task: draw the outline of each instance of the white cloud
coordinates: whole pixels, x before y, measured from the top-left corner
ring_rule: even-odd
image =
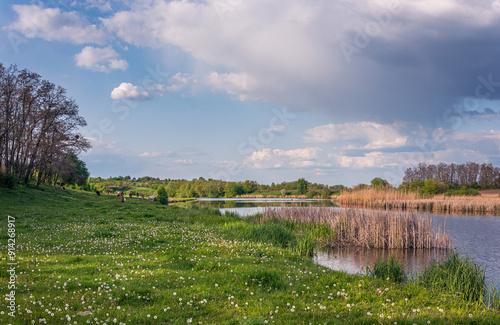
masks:
[[[132,3],[130,10],[118,12],[102,21],[108,30],[127,42],[139,46],[161,47],[166,45],[178,47],[196,59],[208,64],[211,73],[203,80],[215,90],[222,90],[240,100],[261,100],[308,109],[325,109],[333,111],[335,115],[351,118],[375,113],[380,118],[390,121],[401,119],[409,120],[442,118],[443,112],[454,99],[471,95],[477,85],[477,76],[485,71],[494,71],[500,64],[490,59],[500,52],[496,44],[500,22],[500,10],[492,10],[492,1],[479,1],[469,2],[448,0],[407,2],[373,0],[360,2],[346,1],[261,0],[247,1],[222,1],[218,0],[196,1],[173,0]],[[357,47],[355,54],[348,61],[339,46],[345,42]],[[375,26],[368,37],[359,37],[359,31]],[[443,57],[456,56],[453,64],[442,64]],[[488,48],[483,51],[470,52],[466,49],[484,45]],[[200,64],[201,75],[206,75],[207,64]],[[458,74],[463,82],[452,82]],[[393,3],[399,4],[399,8],[393,9]]]
[[[377,151],[374,151],[363,154],[362,156],[348,156],[341,154],[332,154],[328,155],[329,159],[335,162],[335,165],[344,168],[360,169],[369,168],[383,168],[403,166],[408,166],[415,162],[411,159],[416,156],[411,152],[402,152],[390,153]]]
[[[244,101],[250,99],[258,99],[255,94],[259,86],[259,84],[255,78],[246,73],[221,73],[213,72],[206,76],[206,83],[214,89],[222,90],[232,95],[237,95],[237,97],[240,101]]]
[[[321,148],[311,147],[306,148],[287,150],[266,148],[262,150],[254,152],[245,159],[244,164],[248,167],[254,169],[281,168],[303,168],[319,166],[329,166],[324,161]]]
[[[190,159],[180,159],[174,160],[174,162],[179,164],[182,165],[193,165],[193,161],[190,157]]]
[[[371,122],[350,122],[342,124],[330,124],[316,127],[306,131],[307,135],[303,140],[308,143],[336,143],[340,146],[349,149],[367,149],[372,150],[386,148],[399,148],[408,145],[408,137],[402,134],[401,130],[404,125],[396,124],[382,124]]]
[[[123,99],[142,100],[150,98],[152,95],[149,90],[139,88],[139,87],[134,85],[130,83],[122,83],[111,92],[111,99]]]
[[[173,153],[170,151],[161,152],[155,151],[157,152],[145,152],[138,155],[140,157],[146,158],[150,158],[163,157],[169,156]]]
[[[74,58],[77,66],[96,71],[104,72],[108,73],[116,69],[124,70],[128,68],[128,62],[122,59],[118,59],[119,56],[117,52],[112,48],[110,46],[102,48],[97,48],[90,46],[86,46],[80,53],[76,54]]]
[[[25,37],[30,38],[38,37],[50,41],[61,41],[76,44],[92,43],[103,44],[108,37],[106,33],[96,25],[90,24],[76,12],[63,12],[58,8],[49,8],[45,9],[37,5],[13,5],[12,8],[18,15],[18,20],[7,27],[7,29],[21,32]]]
[[[193,87],[197,82],[198,81],[191,76],[187,74],[179,72],[170,78],[169,81],[170,85],[166,87],[166,90],[173,92],[176,92],[184,89],[189,87]]]

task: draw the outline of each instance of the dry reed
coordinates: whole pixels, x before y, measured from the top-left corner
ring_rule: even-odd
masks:
[[[342,206],[352,206],[377,209],[407,211],[419,211],[441,213],[491,214],[496,214],[500,213],[500,198],[456,196],[446,197],[442,195],[429,198],[424,198],[416,192],[408,192],[392,189],[368,188],[354,191],[344,191],[335,201]]]
[[[445,232],[443,227],[437,233],[432,226],[432,219],[427,216],[416,216],[412,214],[399,214],[380,211],[346,210],[336,210],[327,208],[307,207],[283,207],[279,209],[267,208],[263,214],[263,221],[274,219],[285,220],[298,223],[309,223],[328,226],[329,233],[327,238],[320,238],[330,246],[351,246],[371,248],[406,249],[419,249],[430,248],[453,249],[453,241]]]

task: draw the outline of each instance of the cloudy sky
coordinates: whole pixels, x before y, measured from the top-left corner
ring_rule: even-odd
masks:
[[[349,185],[367,183],[377,175],[399,185],[405,169],[423,161],[430,163],[475,161],[500,164],[500,1],[417,0],[413,1],[383,0],[261,0],[75,1],[3,1],[0,5],[0,62],[29,69],[66,88],[79,105],[88,125],[82,132],[93,143],[93,149],[82,155],[92,175],[105,177],[123,175],[190,179],[200,177],[233,180],[251,179],[266,183],[294,180],[303,177],[314,182]]]

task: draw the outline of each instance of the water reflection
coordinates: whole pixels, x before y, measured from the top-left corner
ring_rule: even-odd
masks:
[[[444,225],[445,231],[453,238],[455,249],[463,255],[467,255],[484,268],[487,279],[500,286],[500,216],[488,216],[439,215],[429,214],[436,228]],[[424,267],[433,259],[441,259],[447,251],[435,250],[409,250],[404,252],[377,250],[357,249],[353,248],[341,250],[337,249],[327,251],[320,251],[315,259],[318,263],[336,270],[342,270],[352,273],[365,273],[367,265],[371,264],[381,255],[400,254],[396,256],[405,262],[406,270],[415,271]],[[280,199],[265,199],[251,200],[247,199],[225,200],[220,200],[213,201],[197,201],[192,204],[222,209],[221,212],[228,211],[244,216],[260,213],[267,207],[272,206],[276,207],[287,206],[321,206],[334,207],[333,202],[324,200],[314,201],[306,200],[298,201],[288,200],[282,203]],[[414,213],[419,216],[423,213]]]
[[[314,258],[316,263],[335,270],[345,271],[352,274],[366,274],[366,266],[372,266],[377,259],[382,258],[386,259],[392,256],[397,260],[404,264],[406,272],[411,274],[416,272],[427,265],[434,260],[439,261],[452,251],[429,249],[390,250],[357,248],[351,248],[338,248],[324,249],[317,252],[317,256]]]
[[[273,198],[265,199],[267,198],[258,199],[242,198],[238,199],[222,198],[217,199],[200,199],[183,203],[182,206],[189,207],[196,206],[202,208],[228,209],[243,208],[273,207],[307,207],[311,206],[318,207],[336,207],[338,206],[329,200],[305,199],[293,199]],[[254,209],[260,213],[264,209]],[[244,215],[248,215],[248,213],[244,211]]]

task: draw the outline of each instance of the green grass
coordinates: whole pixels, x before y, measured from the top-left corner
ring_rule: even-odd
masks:
[[[400,283],[404,283],[407,279],[403,264],[398,261],[392,256],[390,256],[389,259],[380,258],[376,261],[371,268],[367,266],[366,273],[370,276],[377,278],[386,279],[395,282]]]
[[[434,262],[425,269],[417,278],[417,282],[424,286],[453,294],[461,295],[466,302],[483,302],[488,293],[488,284],[486,279],[484,270],[480,266],[475,264],[469,257],[461,257],[456,251],[441,262]]]
[[[336,272],[317,265],[296,249],[322,233],[320,228],[308,240],[304,229],[285,224],[267,223],[262,224],[230,215],[221,215],[216,210],[163,206],[132,197],[122,204],[115,197],[46,187],[43,192],[25,188],[12,190],[0,189],[0,236],[2,262],[0,272],[0,295],[8,294],[7,215],[15,217],[17,265],[16,296],[17,313],[15,318],[8,316],[7,301],[0,299],[0,324],[7,324],[105,324],[150,324],[395,324],[457,324],[500,324],[500,314],[481,303],[469,303],[460,296],[435,287],[424,288],[414,283],[399,284],[381,279]],[[91,311],[91,315],[81,316],[77,313]]]

